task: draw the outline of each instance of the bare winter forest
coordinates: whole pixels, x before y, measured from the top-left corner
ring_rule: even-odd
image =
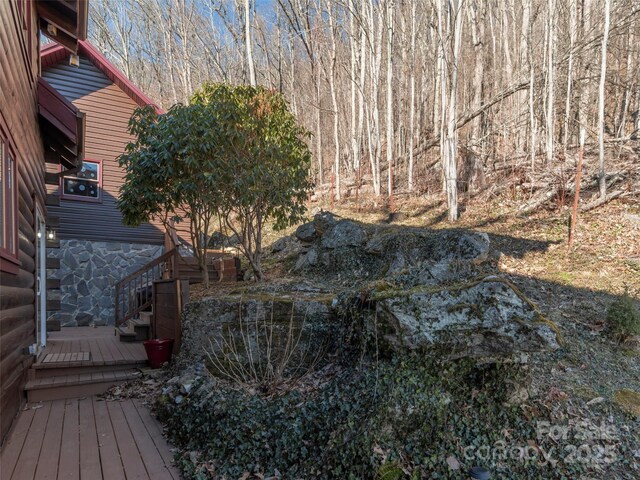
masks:
[[[90,38],[128,76],[166,108],[183,101],[205,80],[260,84],[283,92],[300,122],[313,134],[308,141],[314,156],[314,178],[318,192],[339,200],[353,195],[385,195],[393,207],[393,196],[445,192],[451,221],[458,217],[458,196],[507,194],[521,199],[521,211],[528,212],[558,196],[571,198],[581,178],[582,188],[594,191],[582,204],[588,209],[614,198],[637,195],[640,139],[640,2],[633,0],[346,0],[91,0]]]

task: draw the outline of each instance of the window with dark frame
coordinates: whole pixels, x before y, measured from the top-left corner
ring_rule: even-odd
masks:
[[[5,137],[0,136],[0,256],[5,259],[17,259],[17,215],[16,210],[17,176],[15,158],[9,147],[8,142]]]
[[[71,175],[65,175],[62,180],[62,198],[82,201],[97,202],[101,202],[101,191],[102,163],[99,161],[85,159],[79,171]]]

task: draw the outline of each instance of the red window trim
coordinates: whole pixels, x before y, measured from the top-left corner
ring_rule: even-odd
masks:
[[[21,262],[16,258],[7,253],[2,249],[0,252],[0,271],[5,272],[11,274],[18,274],[21,264]]]
[[[21,265],[19,258],[19,237],[18,233],[19,225],[18,214],[19,216],[18,195],[18,191],[19,173],[17,156],[15,154],[15,148],[12,147],[13,141],[8,135],[5,135],[4,129],[0,127],[0,137],[3,141],[4,147],[8,152],[13,160],[13,165],[14,169],[13,176],[13,199],[12,203],[13,237],[14,252],[12,252],[6,247],[0,247],[0,271],[6,272],[12,274],[17,274]],[[1,168],[5,169],[2,173],[2,182],[6,177],[6,169],[7,162],[3,162]],[[6,222],[7,207],[3,201],[2,208],[6,209],[3,213],[3,221]],[[2,193],[4,196],[5,190],[3,187]],[[7,240],[6,233],[3,234]]]
[[[74,195],[72,194],[64,194],[64,181],[65,177],[63,176],[60,177],[60,198],[66,200],[83,202],[92,203],[103,203],[103,161],[89,158],[85,158],[82,162],[95,163],[99,165],[98,184],[98,198],[94,198]]]

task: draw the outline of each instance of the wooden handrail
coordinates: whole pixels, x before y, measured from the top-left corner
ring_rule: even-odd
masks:
[[[151,305],[151,299],[150,290],[154,281],[162,279],[172,279],[177,273],[179,254],[176,249],[172,249],[151,261],[136,271],[119,281],[115,286],[115,324],[117,328],[126,321],[139,315],[139,313]]]

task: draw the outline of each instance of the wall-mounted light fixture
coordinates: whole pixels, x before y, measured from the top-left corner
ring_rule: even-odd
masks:
[[[55,240],[56,238],[56,230],[51,227],[47,227],[46,230],[46,239],[49,240]]]
[[[80,59],[78,55],[72,54],[71,53],[69,61],[69,65],[75,67],[80,67]]]

